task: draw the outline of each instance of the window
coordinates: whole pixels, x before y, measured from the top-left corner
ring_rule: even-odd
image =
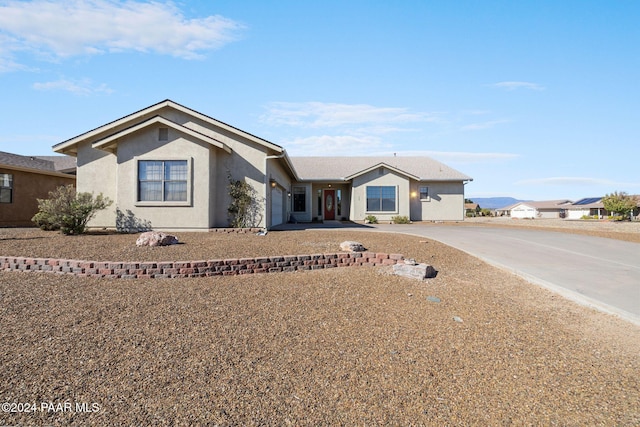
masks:
[[[12,174],[1,173],[0,176],[0,203],[12,203],[13,182],[13,178]]]
[[[158,139],[160,141],[168,141],[168,128],[159,128]]]
[[[166,161],[139,161],[138,178],[139,190],[138,201],[187,202],[187,197],[188,167],[186,159]]]
[[[396,212],[396,187],[392,186],[366,186],[366,195],[367,199],[366,203],[368,212]]]
[[[419,196],[421,200],[427,200],[429,199],[429,195],[428,188],[427,186],[420,186],[419,189]]]
[[[293,187],[293,212],[306,212],[306,187]]]

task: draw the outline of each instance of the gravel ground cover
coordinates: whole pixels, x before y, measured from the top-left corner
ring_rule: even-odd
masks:
[[[135,235],[99,234],[71,237],[28,229],[0,229],[0,254],[9,255],[110,260],[183,260],[333,252],[342,240],[358,240],[371,250],[401,254],[435,266],[438,277],[422,282],[395,276],[386,268],[354,268],[295,273],[188,279],[113,280],[48,274],[0,272],[0,401],[36,405],[36,413],[0,411],[0,425],[591,425],[640,426],[640,327],[576,304],[442,244],[412,236],[342,230],[274,231],[265,236],[206,233],[178,233],[182,244],[164,248],[135,248]]]

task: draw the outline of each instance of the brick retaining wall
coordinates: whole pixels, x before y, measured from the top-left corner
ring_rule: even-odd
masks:
[[[180,278],[279,272],[289,272],[339,267],[360,266],[374,266],[393,265],[403,260],[402,254],[393,254],[365,252],[338,253],[303,255],[293,255],[200,261],[123,262],[74,260],[22,257],[0,256],[0,271],[43,272],[62,274],[69,274],[86,277],[127,278]]]

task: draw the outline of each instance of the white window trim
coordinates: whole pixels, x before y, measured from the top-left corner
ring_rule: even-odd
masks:
[[[418,188],[418,196],[419,196],[421,201],[430,201],[431,199],[429,188],[429,186],[427,185],[419,185]],[[428,196],[425,198],[420,197],[421,191],[419,190],[423,187],[426,187]]]
[[[365,213],[384,215],[395,214],[399,214],[399,186],[395,185],[365,185],[364,192]],[[367,210],[367,187],[395,187],[395,211],[373,211]]]
[[[135,165],[135,185],[136,189],[134,193],[135,200],[133,205],[140,207],[192,207],[192,189],[194,186],[192,168],[193,158],[163,157],[134,157]],[[139,167],[140,161],[187,161],[187,201],[139,201]]]

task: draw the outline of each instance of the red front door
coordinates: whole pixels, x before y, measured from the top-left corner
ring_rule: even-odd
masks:
[[[324,190],[324,220],[335,220],[335,211],[336,207],[335,190],[333,189]]]

